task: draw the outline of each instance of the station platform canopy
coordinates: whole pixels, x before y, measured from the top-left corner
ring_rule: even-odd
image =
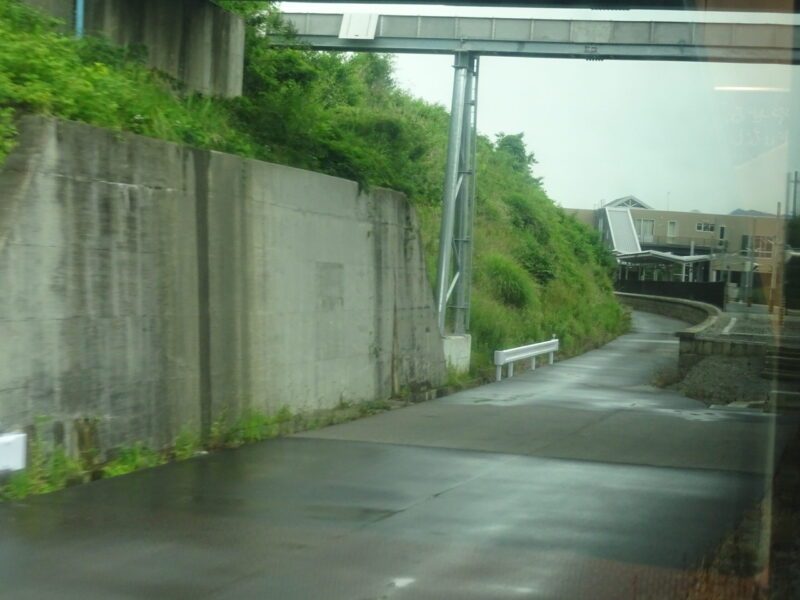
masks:
[[[589,19],[563,19],[389,15],[350,13],[283,13],[284,20],[294,28],[296,36],[293,40],[319,50],[384,52],[393,53],[471,53],[476,56],[503,56],[541,58],[573,58],[587,60],[645,60],[800,64],[800,24],[675,22],[669,21],[624,21],[617,18]]]
[[[699,255],[685,256],[654,250],[646,250],[640,252],[624,254],[617,254],[616,257],[620,264],[631,266],[646,265],[673,264],[686,265],[710,261],[713,257],[710,255]]]

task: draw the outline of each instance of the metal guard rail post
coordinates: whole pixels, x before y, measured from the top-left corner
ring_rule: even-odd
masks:
[[[502,366],[508,364],[508,377],[512,377],[514,372],[514,362],[520,360],[528,358],[532,358],[532,369],[536,369],[536,356],[544,354],[549,354],[549,364],[553,364],[554,360],[554,354],[559,348],[559,340],[554,335],[552,340],[510,349],[498,351],[494,351],[494,363],[496,367],[496,381],[502,380]]]

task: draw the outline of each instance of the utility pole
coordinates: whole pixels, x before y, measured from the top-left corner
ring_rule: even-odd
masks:
[[[755,232],[755,223],[753,219],[751,219],[751,234],[748,241],[746,268],[745,276],[746,286],[745,300],[748,307],[752,305],[753,272],[754,262],[754,257],[753,248]]]
[[[783,246],[781,241],[782,235],[781,202],[777,203],[776,222],[776,229],[772,252],[773,256],[770,281],[770,293],[768,305],[768,312],[773,313],[777,303],[777,294],[779,275],[779,269],[783,266],[779,262],[779,249]]]

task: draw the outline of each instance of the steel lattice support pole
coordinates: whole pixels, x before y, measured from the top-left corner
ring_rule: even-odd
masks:
[[[451,284],[451,261],[457,198],[462,180],[460,176],[466,93],[467,89],[467,74],[470,56],[465,51],[455,54],[453,94],[452,98],[445,181],[443,194],[439,253],[438,257],[436,294],[438,327],[441,335],[446,336],[446,326],[447,304],[453,288],[459,277],[459,272],[455,273],[455,279]]]
[[[468,60],[464,121],[462,132],[461,159],[460,174],[462,181],[456,201],[456,213],[454,250],[459,268],[459,274],[454,293],[455,299],[453,304],[455,321],[454,332],[457,336],[469,332],[469,322],[472,272],[473,232],[476,186],[476,141],[478,73],[478,57],[470,53]]]
[[[85,19],[85,0],[75,0],[75,34],[78,39],[82,39],[84,37]]]

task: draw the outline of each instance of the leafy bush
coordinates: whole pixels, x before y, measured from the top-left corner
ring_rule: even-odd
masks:
[[[541,244],[548,244],[550,237],[548,226],[543,219],[545,211],[539,209],[537,212],[537,207],[531,198],[520,194],[512,194],[505,198],[510,214],[510,220],[512,225],[517,228],[532,236]]]
[[[264,413],[253,409],[244,412],[240,417],[234,426],[228,437],[228,444],[233,446],[264,440],[276,436],[278,432],[274,420]]]
[[[202,446],[201,440],[199,435],[187,427],[183,427],[174,441],[173,453],[175,460],[185,460],[194,456]]]
[[[518,308],[525,308],[532,303],[534,296],[534,288],[528,276],[522,268],[509,257],[497,254],[491,254],[484,257],[481,264],[481,274],[496,299],[508,306]]]
[[[537,280],[540,284],[546,284],[551,281],[556,277],[556,267],[553,261],[552,256],[548,250],[542,248],[538,243],[531,239],[524,239],[519,250],[516,252],[516,258],[520,265]]]
[[[53,491],[61,489],[73,483],[82,481],[84,477],[84,473],[78,461],[67,455],[63,446],[57,445],[49,457],[47,481],[49,489]]]
[[[511,345],[515,337],[511,328],[513,321],[509,321],[507,308],[494,299],[487,296],[483,290],[479,288],[473,292],[472,300],[470,325],[476,351],[472,360],[478,360],[482,357],[488,357],[492,351],[502,349]]]
[[[55,445],[49,453],[42,440],[42,428],[50,419],[42,416],[35,418],[35,424],[28,440],[27,468],[23,470],[12,474],[5,486],[0,487],[0,500],[16,500],[23,499],[32,494],[42,494],[60,490],[72,483],[83,481],[84,473],[78,462],[67,456],[62,445]]]
[[[14,110],[9,107],[5,108],[0,108],[0,165],[14,146],[14,139],[17,133],[17,130],[13,122]]]
[[[142,443],[137,443],[132,447],[119,449],[118,453],[116,458],[108,463],[103,467],[102,472],[104,477],[114,477],[130,473],[135,471],[160,465],[165,463],[166,459],[164,455],[158,451],[145,447]]]
[[[29,496],[32,492],[31,479],[27,470],[22,470],[11,475],[6,485],[0,488],[0,500],[20,500]]]

